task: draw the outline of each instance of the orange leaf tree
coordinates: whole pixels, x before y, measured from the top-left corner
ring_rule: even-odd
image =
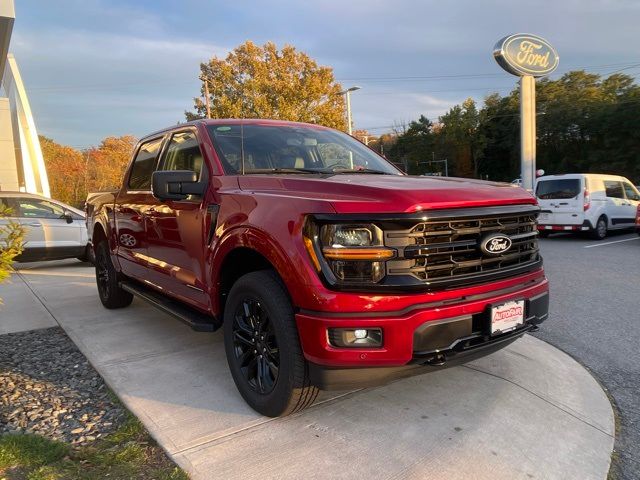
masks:
[[[326,66],[320,66],[310,57],[289,44],[279,49],[272,41],[260,46],[248,41],[231,51],[225,59],[214,57],[207,63],[202,63],[200,78],[207,83],[212,118],[266,118],[314,123],[341,129],[346,128],[344,97],[340,95],[341,85],[335,81],[332,69]],[[195,112],[185,112],[188,120],[205,117],[206,107],[201,98],[195,98]],[[205,95],[204,82],[200,94]]]

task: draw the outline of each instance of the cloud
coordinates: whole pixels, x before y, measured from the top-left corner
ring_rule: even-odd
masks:
[[[88,31],[51,28],[40,31],[18,32],[12,40],[12,48],[22,72],[40,133],[53,137],[59,141],[75,144],[94,144],[107,134],[133,134],[138,136],[184,119],[184,111],[192,107],[192,98],[199,93],[198,71],[200,63],[214,55],[225,56],[229,49],[218,45],[178,37],[173,39],[140,37],[128,34],[93,33]]]

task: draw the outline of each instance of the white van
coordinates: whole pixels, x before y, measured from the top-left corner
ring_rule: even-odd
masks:
[[[592,174],[564,174],[544,176],[537,179],[535,193],[541,209],[538,221],[538,229],[541,236],[545,236],[554,231],[588,231],[593,239],[603,239],[609,230],[634,228],[636,212],[640,201],[640,193],[632,183],[624,177],[614,175]]]

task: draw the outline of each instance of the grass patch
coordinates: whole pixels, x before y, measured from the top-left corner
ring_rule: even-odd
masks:
[[[63,458],[68,451],[68,447],[63,443],[50,440],[41,436],[33,435],[7,434],[0,437],[0,472],[4,469],[20,466],[28,468],[39,467],[54,462]]]
[[[151,438],[138,420],[130,415],[117,431],[90,447],[72,449],[67,445],[34,435],[8,435],[0,436],[0,480],[89,480],[107,478],[114,480],[188,480],[187,475],[168,459],[165,453]]]

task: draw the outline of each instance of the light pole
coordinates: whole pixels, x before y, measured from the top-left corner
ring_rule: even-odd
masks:
[[[204,96],[206,113],[206,117],[207,119],[211,118],[210,101],[209,97],[208,80],[204,75],[201,75],[200,78],[204,85]]]
[[[338,93],[338,95],[345,95],[346,97],[347,120],[348,124],[348,134],[352,136],[352,119],[351,112],[350,93],[357,90],[361,88],[360,86],[354,86]]]

